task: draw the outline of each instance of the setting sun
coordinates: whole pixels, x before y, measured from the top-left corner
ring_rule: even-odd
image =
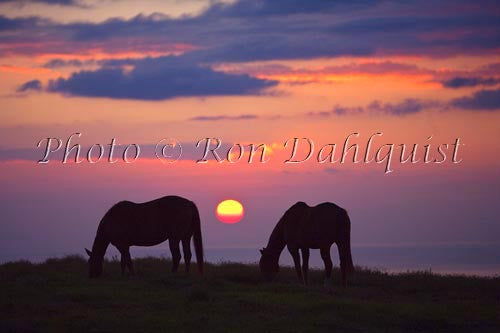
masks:
[[[221,202],[217,205],[216,211],[216,215],[219,220],[224,223],[231,224],[239,222],[243,218],[244,214],[244,210],[243,206],[240,202],[235,200],[229,199],[230,200],[225,200]]]

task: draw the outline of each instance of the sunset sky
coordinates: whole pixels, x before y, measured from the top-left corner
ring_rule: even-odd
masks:
[[[500,6],[497,1],[288,1],[32,0],[18,1],[0,0],[0,251],[10,254],[77,252],[92,243],[99,220],[113,203],[123,200],[140,202],[175,193],[193,200],[200,209],[205,248],[261,248],[282,213],[297,200],[313,205],[329,200],[347,209],[352,219],[352,244],[445,244],[498,243],[500,225]],[[450,144],[445,163],[399,163],[395,147],[391,173],[385,173],[385,163],[352,163],[352,151],[345,163],[318,163],[315,156],[322,145],[336,143],[339,154],[347,135],[357,133],[350,143],[358,143],[361,160],[369,137],[377,131],[384,134],[374,138],[372,155],[383,144],[419,146],[418,158],[423,159],[423,146],[429,144],[433,159],[440,144]],[[76,131],[82,135],[73,142],[82,144],[82,158],[91,144],[108,145],[113,137],[118,144],[139,144],[143,150],[135,163],[61,163],[61,150],[45,165],[36,162],[43,157],[43,143],[39,149],[36,143],[45,138],[59,138],[64,143]],[[202,138],[221,138],[224,148],[236,144],[266,144],[268,163],[195,162],[204,154],[195,143]],[[297,164],[284,164],[291,151],[284,141],[295,137],[312,139],[316,150],[309,161]],[[216,219],[215,208],[223,199],[236,199],[244,205],[245,216],[239,223],[223,224]],[[163,138],[176,138],[185,152],[176,163],[163,163],[155,158],[152,148]],[[460,137],[459,163],[451,162],[451,145]]]

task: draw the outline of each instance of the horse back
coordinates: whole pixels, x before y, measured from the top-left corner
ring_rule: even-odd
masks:
[[[319,248],[329,245],[339,240],[343,235],[344,231],[349,229],[348,222],[347,213],[344,209],[333,203],[325,202],[313,207],[301,204],[296,206],[295,209],[291,209],[285,213],[286,222],[285,231],[287,243],[300,247]]]
[[[184,198],[176,196],[168,196],[142,203],[136,203],[128,201],[122,201],[114,205],[108,212],[105,217],[107,224],[106,229],[114,243],[126,243],[132,245],[138,245],[145,246],[157,244],[162,242],[169,238],[182,239],[192,235],[194,229],[193,220],[196,207],[193,202]]]

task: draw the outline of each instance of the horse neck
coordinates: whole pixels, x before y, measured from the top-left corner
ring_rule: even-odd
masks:
[[[280,219],[280,220],[273,230],[270,237],[266,248],[273,254],[278,257],[279,257],[284,248],[286,244],[284,236],[284,223],[283,219]]]
[[[97,258],[103,258],[108,247],[110,243],[109,239],[107,238],[102,230],[102,228],[98,228],[98,229],[93,245],[92,250],[92,254]]]

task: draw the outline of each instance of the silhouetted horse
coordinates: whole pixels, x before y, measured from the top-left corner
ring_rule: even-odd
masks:
[[[322,203],[311,208],[305,202],[298,202],[287,210],[277,224],[272,232],[267,246],[260,251],[262,255],[259,264],[261,271],[266,279],[271,280],[279,270],[279,256],[286,245],[293,258],[296,271],[300,281],[307,285],[309,249],[320,249],[321,255],[325,265],[326,278],[330,278],[333,264],[330,255],[330,249],[333,243],[337,244],[340,260],[343,286],[346,286],[346,280],[347,272],[352,272],[354,269],[352,261],[350,245],[350,220],[346,210],[332,203]],[[303,263],[301,268],[300,262],[299,249],[301,250]]]
[[[91,252],[85,249],[89,257],[89,277],[99,277],[102,273],[103,259],[107,248],[110,243],[116,247],[121,253],[121,269],[124,274],[127,267],[130,273],[134,272],[129,250],[129,246],[152,246],[163,242],[168,239],[172,258],[172,271],[176,273],[181,258],[179,242],[182,242],[186,271],[189,271],[191,256],[190,241],[193,236],[197,262],[200,273],[203,273],[203,252],[202,239],[198,209],[193,202],[179,196],[167,196],[155,200],[143,203],[135,203],[128,201],[121,201],[109,209],[100,222]]]

